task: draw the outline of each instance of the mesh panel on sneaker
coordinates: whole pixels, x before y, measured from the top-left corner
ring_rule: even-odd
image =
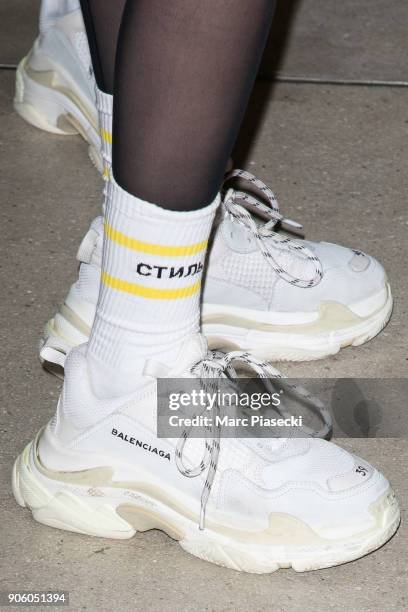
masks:
[[[211,278],[222,280],[254,292],[258,294],[266,303],[270,302],[272,296],[276,278],[271,278],[273,272],[261,253],[257,252],[249,253],[237,253],[225,248],[223,257],[219,257],[215,263],[211,262]]]
[[[211,489],[211,499],[213,504],[218,505],[217,501],[222,492],[223,473],[227,471],[237,471],[246,478],[258,486],[263,486],[262,473],[263,468],[267,465],[267,461],[253,454],[250,446],[241,444],[241,440],[231,439],[222,439],[220,447],[220,452],[217,463],[217,469]],[[204,441],[200,439],[188,439],[185,448],[185,454],[186,462],[191,466],[195,466],[199,465],[203,457]]]
[[[242,440],[242,444],[246,445],[252,449],[252,451],[269,463],[282,461],[291,457],[307,453],[310,446],[310,440],[306,438],[297,438],[295,445],[292,439],[288,438],[273,438],[269,439],[256,439]]]
[[[314,440],[313,444],[310,444],[308,452],[304,453],[301,461],[297,458],[299,453],[295,452],[293,456],[294,460],[292,462],[291,457],[283,458],[281,463],[270,464],[263,469],[263,477],[266,485],[270,488],[275,488],[283,485],[288,481],[294,481],[311,482],[316,483],[327,489],[327,483],[328,479],[340,474],[346,473],[352,469],[354,463],[352,457],[347,453],[338,447],[323,440]],[[299,440],[292,440],[290,444],[293,445],[293,449],[299,449]]]

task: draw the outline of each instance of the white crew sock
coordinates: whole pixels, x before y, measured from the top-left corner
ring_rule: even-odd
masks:
[[[69,13],[80,9],[80,5],[79,0],[42,0],[40,11],[40,32],[45,33],[50,27],[54,26],[57,21]]]
[[[103,175],[104,180],[107,182],[110,176],[112,163],[112,124],[113,102],[113,96],[103,92],[96,86],[96,105],[98,113],[99,130],[101,139],[101,152],[104,164]],[[106,196],[106,187],[104,192]]]
[[[113,96],[105,93],[95,87],[96,99],[96,103],[98,114],[99,129],[101,137],[101,153],[104,167],[103,172],[103,176],[105,183],[104,191],[103,212],[105,211],[107,192],[111,172],[112,158],[112,116]],[[91,261],[91,253],[88,253],[89,243],[88,239],[89,233],[88,231],[85,238],[86,243],[82,242],[78,251],[77,258],[80,262],[79,273],[79,277],[76,286],[77,291],[84,300],[88,300],[95,304],[95,291],[97,292],[96,285],[99,281],[99,272],[100,262]],[[100,234],[101,218],[98,217],[92,221],[90,229],[94,235]],[[92,251],[95,243],[91,239]]]
[[[111,178],[108,186],[102,268],[102,279],[95,320],[88,347],[88,361],[94,390],[101,398],[129,394],[144,383],[142,373],[146,360],[153,358],[162,363],[172,365],[179,349],[186,338],[199,330],[199,308],[201,281],[208,239],[219,198],[204,209],[190,212],[169,211],[135,197],[126,192]]]

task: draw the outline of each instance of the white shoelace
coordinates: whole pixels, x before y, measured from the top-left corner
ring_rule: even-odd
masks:
[[[306,436],[324,438],[330,435],[332,428],[332,421],[329,411],[317,398],[313,398],[308,391],[299,386],[284,382],[283,375],[269,364],[258,359],[246,352],[236,351],[224,354],[213,351],[208,351],[206,358],[199,362],[191,369],[191,373],[196,375],[205,388],[210,389],[214,392],[216,389],[215,380],[226,375],[236,377],[236,371],[233,364],[240,363],[252,369],[259,378],[266,379],[270,378],[282,379],[282,385],[290,389],[291,393],[310,405],[319,413],[324,424],[320,431],[316,432],[307,427],[301,427]],[[201,502],[199,526],[200,531],[205,528],[205,522],[206,508],[216,473],[220,448],[220,425],[212,418],[212,425],[205,428],[206,436],[204,454],[199,464],[192,468],[186,466],[183,459],[184,450],[191,430],[184,430],[176,446],[176,465],[181,474],[189,478],[199,477],[207,469],[207,473],[201,496]],[[279,411],[282,416],[290,416],[286,411]],[[217,414],[221,413],[217,403],[215,409]]]
[[[241,170],[233,170],[225,177],[224,186],[233,179],[243,179],[260,191],[268,203],[263,202],[254,195],[230,188],[226,192],[223,202],[224,207],[230,217],[250,230],[256,240],[263,255],[274,270],[282,279],[291,284],[299,287],[308,288],[317,285],[323,277],[322,265],[318,257],[314,254],[298,240],[281,235],[273,231],[278,222],[301,231],[302,226],[296,222],[286,218],[281,214],[277,200],[272,191],[261,181],[249,172]],[[271,242],[277,248],[284,248],[296,255],[303,255],[305,262],[311,262],[314,267],[314,274],[309,278],[303,279],[293,275],[278,263],[270,246]],[[250,208],[254,208],[269,219],[264,225],[257,225],[250,212],[238,202],[244,202]]]

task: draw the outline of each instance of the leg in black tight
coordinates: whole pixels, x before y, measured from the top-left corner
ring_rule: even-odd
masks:
[[[113,94],[115,58],[119,29],[126,0],[80,0],[81,8],[86,30],[91,54],[94,73],[98,88],[105,93]]]
[[[274,9],[274,0],[173,0],[164,3],[160,0],[127,0],[117,42],[114,86],[113,173],[116,180],[125,190],[141,198],[172,210],[191,210],[200,208],[213,201],[221,183],[226,165],[238,133],[270,28]],[[96,31],[98,22],[106,24],[108,7],[106,0],[87,0],[99,18],[93,22]],[[95,31],[100,60],[103,64],[106,50],[112,47],[112,30],[102,43],[103,34]],[[102,65],[102,74],[109,73],[109,69]]]

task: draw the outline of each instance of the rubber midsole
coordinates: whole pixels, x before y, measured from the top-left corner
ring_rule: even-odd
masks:
[[[182,539],[183,534],[181,526],[197,529],[198,516],[188,509],[188,505],[170,496],[165,490],[146,482],[116,482],[112,480],[113,469],[105,467],[77,472],[58,472],[44,468],[38,455],[38,435],[34,442],[27,446],[20,459],[19,468],[23,475],[29,482],[29,490],[34,491],[38,486],[38,508],[42,505],[47,498],[64,491],[74,493],[92,505],[111,503],[121,517],[129,519],[135,508],[148,513],[153,528],[161,528],[165,522],[173,534],[178,534],[177,539]],[[332,539],[324,538],[301,520],[291,515],[274,512],[269,515],[269,524],[266,529],[249,531],[207,520],[206,526],[211,532],[238,542],[264,546],[269,545],[327,547],[349,542],[350,537]],[[384,513],[398,514],[398,507],[392,490],[388,489],[369,507],[373,519],[371,527],[352,536],[354,544],[359,540],[363,541],[381,527],[384,521]],[[130,503],[132,496],[133,492],[133,499],[138,501],[137,505]],[[159,523],[154,523],[155,517]]]
[[[41,87],[54,91],[68,99],[80,112],[80,113],[93,128],[98,133],[98,127],[97,118],[94,114],[89,106],[65,81],[57,70],[40,71],[32,69],[29,63],[29,55],[21,62],[21,70],[26,78],[34,82]]]

